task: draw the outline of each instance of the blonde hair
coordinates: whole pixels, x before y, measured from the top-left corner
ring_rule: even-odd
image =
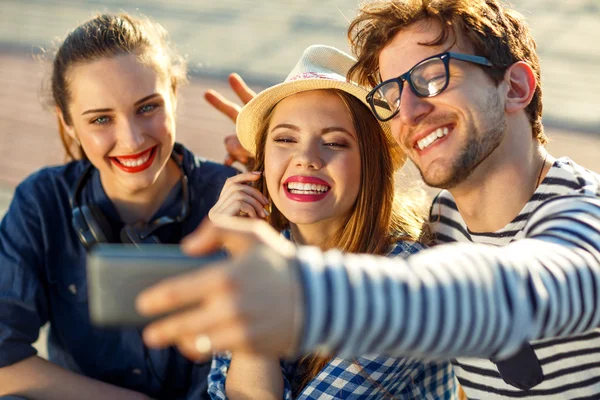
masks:
[[[123,54],[136,54],[139,60],[155,68],[157,72],[170,80],[172,90],[174,95],[179,86],[187,82],[187,70],[185,60],[173,49],[168,40],[168,32],[159,24],[153,22],[146,18],[135,18],[125,13],[121,13],[114,15],[99,15],[77,27],[69,33],[59,46],[53,59],[51,79],[51,103],[60,109],[67,125],[72,123],[69,111],[70,93],[67,75],[70,67],[77,64],[95,61],[103,58],[112,57]],[[86,158],[84,151],[66,132],[58,117],[59,133],[68,159],[75,159]]]
[[[525,110],[532,127],[533,136],[542,144],[548,143],[542,126],[542,98],[540,65],[535,43],[524,17],[516,11],[504,6],[497,0],[382,0],[365,3],[361,6],[358,16],[350,24],[348,35],[353,52],[358,60],[349,72],[348,77],[363,85],[374,86],[379,82],[379,74],[378,59],[381,52],[402,29],[414,23],[429,19],[439,22],[441,29],[440,35],[430,43],[420,43],[424,45],[436,46],[443,44],[453,34],[454,40],[465,41],[475,55],[483,56],[490,60],[494,67],[483,69],[497,85],[502,81],[507,67],[519,61],[525,61],[532,69],[536,78],[536,88],[530,103]]]
[[[345,222],[339,230],[321,247],[325,249],[337,248],[344,252],[377,254],[382,255],[386,254],[394,242],[402,240],[430,242],[429,230],[425,228],[424,196],[396,196],[395,191],[391,147],[380,125],[369,109],[359,100],[344,91],[333,89],[323,89],[337,94],[349,112],[357,134],[361,161],[360,186],[356,201]],[[253,170],[264,172],[265,158],[265,148],[270,121],[274,110],[274,106],[263,123],[256,137],[256,156]],[[310,355],[301,361],[308,362],[308,373],[303,382],[304,387],[330,361],[330,357]],[[268,222],[278,230],[289,228],[289,222],[271,201],[272,207]],[[265,196],[270,199],[265,180],[261,178],[255,186]]]

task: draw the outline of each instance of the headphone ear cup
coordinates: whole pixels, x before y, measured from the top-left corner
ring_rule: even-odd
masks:
[[[114,236],[109,223],[103,213],[97,206],[92,204],[93,205],[82,205],[80,208],[89,228],[89,230],[95,239],[95,243],[109,243],[114,242]]]
[[[94,235],[90,232],[90,228],[82,211],[81,207],[76,207],[72,209],[72,225],[80,241],[88,251],[92,247],[97,243]]]

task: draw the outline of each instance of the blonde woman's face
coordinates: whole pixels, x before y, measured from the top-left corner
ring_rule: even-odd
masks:
[[[282,100],[275,108],[268,128],[265,149],[265,177],[269,193],[275,205],[290,222],[298,225],[320,223],[330,223],[339,225],[351,211],[359,193],[361,164],[357,135],[350,114],[341,98],[334,93],[323,90],[315,90],[294,95]]]
[[[158,181],[171,154],[175,140],[174,99],[169,81],[151,67],[139,61],[135,55],[129,54],[103,58],[92,62],[77,64],[70,69],[67,75],[69,89],[71,93],[69,107],[72,123],[65,127],[67,132],[79,141],[90,161],[100,172],[103,185],[107,193],[123,198],[129,195],[146,189]]]

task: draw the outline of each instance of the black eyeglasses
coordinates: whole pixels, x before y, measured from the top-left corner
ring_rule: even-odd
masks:
[[[409,86],[415,95],[422,97],[432,97],[438,95],[446,89],[449,83],[449,63],[450,59],[455,59],[472,63],[488,67],[493,67],[492,63],[484,57],[450,52],[445,52],[425,59],[414,66],[407,72],[398,77],[387,80],[379,84],[368,94],[366,98],[378,120],[385,122],[393,118],[400,111],[400,101],[403,88],[404,82],[408,82]]]

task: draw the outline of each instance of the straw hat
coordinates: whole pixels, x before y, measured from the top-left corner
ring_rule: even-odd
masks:
[[[322,45],[314,45],[307,48],[294,68],[284,82],[271,87],[261,92],[243,107],[237,119],[236,126],[237,135],[242,146],[252,154],[256,154],[255,137],[259,132],[261,124],[275,105],[288,96],[305,91],[324,89],[339,89],[352,95],[370,107],[366,99],[368,91],[364,88],[346,80],[346,74],[356,61],[355,59],[343,52],[333,47]],[[395,170],[403,165],[405,157],[392,136],[389,124],[385,122],[379,122],[392,149],[393,165]]]

